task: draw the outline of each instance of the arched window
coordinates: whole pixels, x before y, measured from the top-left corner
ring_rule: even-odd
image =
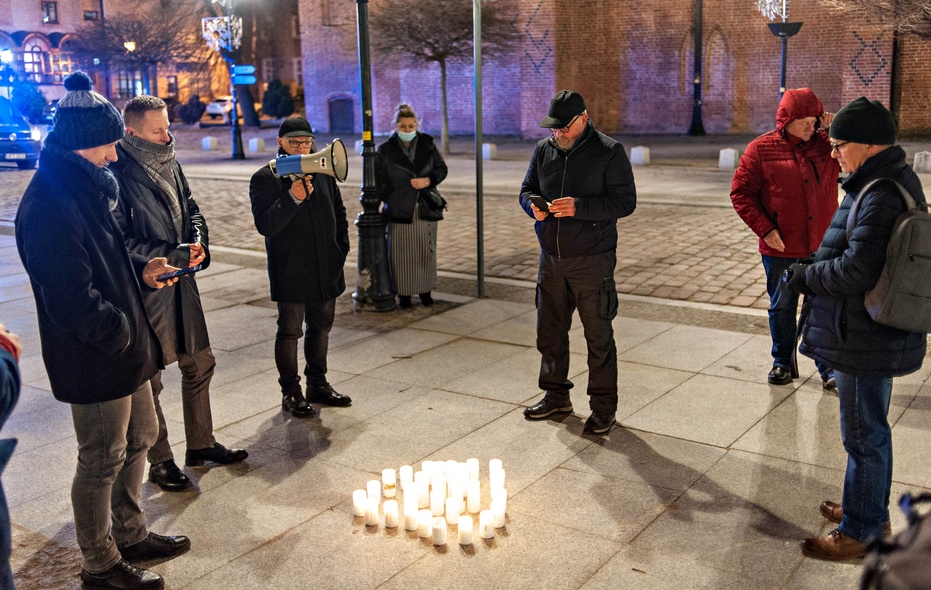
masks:
[[[74,61],[74,42],[69,39],[65,39],[59,46],[59,51],[51,53],[49,55],[52,79],[55,84],[61,84],[64,78],[75,70]]]
[[[29,39],[24,43],[23,50],[23,70],[27,79],[40,83],[45,82],[45,77],[50,72],[51,68],[49,56],[49,46],[42,38],[34,37]]]

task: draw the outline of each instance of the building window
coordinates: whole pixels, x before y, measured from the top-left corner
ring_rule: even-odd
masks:
[[[39,39],[33,39],[26,42],[24,46],[22,55],[23,65],[22,69],[25,75],[27,80],[33,81],[37,83],[48,83],[45,76],[50,73],[51,67],[49,50]]]
[[[302,58],[297,57],[293,58],[292,57],[293,77],[295,81],[298,86],[303,86]]]
[[[87,10],[83,12],[83,17],[85,21],[97,21],[99,18],[99,11],[89,11]]]
[[[43,1],[41,4],[43,20],[43,24],[58,24],[57,2],[53,1]]]
[[[116,71],[114,75],[116,88],[117,98],[131,98],[138,95],[143,94],[143,83],[141,74],[138,70],[132,71],[121,69]]]
[[[300,31],[299,20],[297,16],[292,15],[291,20],[292,39],[300,39]]]
[[[168,98],[178,99],[178,85],[177,76],[171,75],[173,76],[166,76],[166,94]]]

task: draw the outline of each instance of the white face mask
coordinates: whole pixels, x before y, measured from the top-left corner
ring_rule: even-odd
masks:
[[[397,131],[397,135],[399,139],[407,143],[411,142],[416,136],[416,131],[412,132],[405,132]]]

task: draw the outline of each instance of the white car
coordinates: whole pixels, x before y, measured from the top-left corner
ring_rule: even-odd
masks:
[[[207,105],[205,113],[212,119],[217,119],[222,118],[227,121],[232,110],[232,96],[218,96]],[[261,117],[262,115],[261,103],[255,102],[254,107],[257,115]],[[238,105],[239,116],[242,117],[242,105]]]

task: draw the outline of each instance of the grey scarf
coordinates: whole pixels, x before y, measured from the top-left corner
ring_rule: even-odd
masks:
[[[142,167],[160,189],[169,209],[178,240],[183,242],[184,236],[183,219],[177,181],[174,174],[173,167],[175,156],[175,143],[174,138],[169,131],[170,142],[166,144],[160,144],[148,141],[133,135],[125,135],[120,141],[121,145]]]

